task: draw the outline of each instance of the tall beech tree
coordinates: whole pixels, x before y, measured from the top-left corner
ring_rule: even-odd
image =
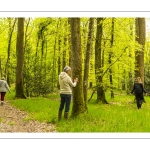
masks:
[[[17,60],[16,75],[16,93],[15,98],[20,98],[25,99],[26,97],[24,93],[23,86],[23,72],[24,56],[24,24],[25,18],[18,18],[17,33],[17,37],[16,50]]]
[[[30,47],[31,47],[30,40],[31,40],[31,36],[33,28],[33,26],[30,31],[30,29],[29,25],[30,27],[31,18],[29,18],[25,20],[25,25],[24,40],[24,64],[23,79],[24,91],[26,95],[27,96],[29,96],[27,97],[31,96],[31,88],[33,84],[32,79],[34,80],[31,76],[30,78],[31,74],[30,76],[30,71],[33,65],[32,64],[32,60],[30,58],[32,57],[33,59],[32,54],[32,52],[30,51],[32,51]],[[31,83],[32,81],[32,85]]]
[[[88,84],[88,80],[89,70],[90,60],[92,45],[93,34],[94,28],[94,18],[90,18],[89,21],[89,29],[87,41],[86,52],[84,67],[84,83],[83,81],[84,96],[85,107],[86,111],[88,109],[87,106],[87,100]]]
[[[97,29],[96,36],[95,51],[95,70],[96,84],[97,98],[97,102],[101,102],[107,104],[108,102],[106,101],[105,92],[103,84],[103,74],[102,61],[103,63],[102,56],[102,42],[103,26],[103,22],[104,18],[97,18]]]
[[[112,67],[110,67],[109,70],[110,76],[109,74],[110,81],[110,85],[111,87],[110,86],[111,94],[111,98],[114,98],[113,85],[113,78],[112,71]],[[111,50],[113,47],[114,39],[114,18],[112,18],[112,22],[111,33],[110,46]],[[112,62],[112,57],[113,53],[112,50],[109,52],[109,59],[108,60],[110,66]]]
[[[7,75],[7,82],[10,86],[10,76],[9,78],[10,72],[10,59],[11,45],[13,33],[17,19],[18,18],[12,19],[13,18],[8,18],[9,25],[8,38],[8,45],[7,52],[8,56],[7,54],[7,60],[5,70],[5,75]]]
[[[85,111],[84,104],[83,88],[82,73],[82,60],[81,43],[80,26],[80,18],[70,18],[71,31],[71,35],[72,51],[72,76],[73,78],[78,77],[79,79],[79,80],[76,87],[73,90],[73,104],[72,113],[72,117],[76,117],[77,116]]]
[[[145,18],[137,18],[135,19],[136,31],[136,36],[135,38],[138,44],[136,47],[135,54],[135,74],[136,78],[138,76],[142,77],[141,78],[144,85],[144,53],[145,43],[146,33]]]

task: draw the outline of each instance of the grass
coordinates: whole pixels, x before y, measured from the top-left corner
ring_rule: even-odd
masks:
[[[6,96],[10,103],[15,106],[21,110],[27,111],[29,113],[29,117],[23,121],[27,121],[33,119],[43,122],[52,123],[56,125],[56,128],[58,132],[149,132],[150,130],[150,124],[149,126],[150,118],[150,97],[146,96],[145,97],[146,103],[143,103],[142,108],[143,109],[138,110],[135,103],[133,103],[134,97],[133,95],[126,95],[123,93],[117,95],[116,94],[114,99],[112,100],[110,99],[110,95],[108,92],[106,95],[107,100],[109,104],[95,104],[96,94],[94,95],[92,99],[88,104],[88,114],[82,114],[76,118],[74,119],[69,118],[68,122],[63,119],[59,123],[57,120],[57,116],[59,105],[59,94],[55,93],[50,95],[45,98],[41,97],[33,98],[29,98],[25,100],[20,99],[16,100],[12,100],[13,94],[13,93],[9,94],[5,94],[8,96]],[[91,96],[89,93],[89,97]],[[71,102],[71,106],[72,108],[72,104]],[[71,114],[71,109],[70,112]]]
[[[59,102],[59,101],[50,100],[42,97],[37,97],[39,98],[22,99],[19,99],[10,101],[11,103],[11,104],[15,106],[21,110],[26,111],[29,113],[29,117],[24,119],[24,121],[31,120],[37,120],[41,122],[52,122],[52,120],[56,120],[57,118],[57,113],[56,108],[58,108]],[[54,109],[55,107],[55,111]]]
[[[87,115],[84,115],[74,120],[72,120],[67,123],[66,122],[60,123],[58,128],[60,132],[149,132],[150,130],[149,120],[150,114],[147,110],[147,109],[144,103],[142,110],[137,110],[135,106],[135,104],[128,104],[131,105],[127,107],[124,102],[124,104],[120,105],[116,104],[104,105],[99,106],[93,105],[89,105],[89,111]]]
[[[11,121],[12,122],[7,123],[12,126],[15,125],[15,122]]]

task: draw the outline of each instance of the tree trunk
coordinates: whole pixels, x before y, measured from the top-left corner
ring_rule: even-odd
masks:
[[[144,85],[144,55],[145,39],[145,35],[146,37],[145,32],[146,32],[145,29],[146,28],[145,25],[145,18],[136,18],[135,22],[136,24],[136,40],[139,45],[139,46],[136,47],[135,56],[135,61],[136,61],[135,65],[136,63],[135,70],[136,68],[135,72],[136,78],[137,76],[141,77],[143,83]]]
[[[68,42],[69,56],[69,66],[73,67],[72,66],[72,56],[71,52],[72,46],[70,43],[71,43],[71,37],[69,33],[68,36]],[[71,18],[68,18],[68,25],[70,28],[71,24]]]
[[[110,82],[111,96],[112,100],[114,98],[113,85],[113,80],[112,71],[112,67],[109,68],[110,78]],[[114,18],[112,18],[112,23],[111,34],[111,38],[110,42],[111,46],[110,46],[112,50],[113,46],[114,38]],[[112,62],[112,56],[113,52],[111,50],[109,53],[109,59],[108,60],[110,66]]]
[[[107,105],[108,101],[107,103],[105,96],[105,92],[102,80],[103,78],[102,60],[102,51],[101,47],[102,39],[102,30],[103,18],[97,18],[97,31],[96,36],[95,51],[95,73],[96,79],[97,95],[97,100],[98,104],[99,102],[106,103]]]
[[[23,73],[22,75],[23,71],[24,57],[24,20],[26,19],[22,18],[18,18],[18,27],[17,42],[16,46],[17,60],[16,76],[16,93],[15,98],[21,98],[23,99],[27,97],[24,95],[23,86]]]
[[[58,68],[58,76],[60,74],[61,70],[61,59],[59,54],[58,57],[58,62],[57,60]],[[60,55],[61,51],[61,39],[59,39],[58,42],[58,52]],[[59,81],[57,84],[57,85],[58,90],[60,86],[59,85]]]
[[[8,18],[9,24],[8,40],[8,42],[7,55],[8,53],[7,58],[7,60],[5,70],[5,74],[7,77],[7,82],[10,87],[10,75],[9,77],[10,73],[10,57],[11,45],[12,37],[14,29],[17,19],[16,20],[16,17],[14,21],[12,26],[12,19],[10,18]]]
[[[62,65],[63,69],[66,65],[66,48],[67,42],[67,38],[64,38],[64,47],[63,54]]]
[[[133,74],[132,69],[132,65],[129,72],[129,79],[128,86],[127,91],[128,89],[127,93],[131,93],[130,92],[132,89],[134,83],[133,82],[134,75]],[[130,23],[130,32],[131,38],[134,38],[133,31],[133,23]],[[131,59],[133,54],[132,53],[132,49],[130,46],[129,53],[129,58]]]
[[[89,67],[91,53],[92,43],[93,36],[94,24],[94,18],[90,18],[89,26],[89,30],[87,42],[86,53],[85,61],[84,66],[84,82],[83,84],[84,96],[85,110],[88,111],[87,104],[87,97],[88,85],[88,81]]]
[[[136,77],[141,77],[141,79],[144,87],[144,53],[145,43],[146,33],[145,29],[146,31],[145,22],[145,18],[136,18],[135,23],[136,21],[136,40],[139,45],[136,49],[135,54],[135,73]],[[145,98],[144,101],[145,103]]]
[[[82,60],[81,43],[80,26],[80,18],[72,18],[70,19],[71,23],[71,35],[72,51],[72,74],[73,78],[78,77],[79,79],[79,80],[76,87],[74,88],[73,97],[73,104],[72,113],[72,117],[76,117],[77,116],[85,111],[84,104],[83,88],[82,73]]]
[[[30,95],[30,82],[28,77],[26,76],[30,74],[29,71],[29,67],[27,66],[31,63],[30,62],[28,57],[27,61],[28,62],[24,61],[24,69],[25,75],[23,79],[24,79],[23,82],[25,86],[24,85],[24,90],[28,98]],[[24,34],[25,37],[24,40],[25,38],[24,43],[24,50],[28,55],[29,57],[31,55],[30,50],[29,52],[28,45],[29,45],[28,42],[29,39],[28,34],[28,30],[30,22],[30,18],[28,18],[26,25],[25,31]],[[24,56],[25,61],[26,60],[26,56]]]

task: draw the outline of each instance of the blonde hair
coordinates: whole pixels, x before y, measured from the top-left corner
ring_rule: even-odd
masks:
[[[141,78],[142,77],[137,77],[137,83],[142,83]]]

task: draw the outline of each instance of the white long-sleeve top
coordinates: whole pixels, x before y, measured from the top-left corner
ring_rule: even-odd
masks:
[[[0,80],[0,92],[6,92],[8,90],[10,93],[10,89],[6,81],[4,80]]]
[[[75,87],[77,83],[75,82],[73,83],[69,75],[65,72],[61,72],[59,76],[59,80],[60,90],[60,94],[72,94],[72,87]]]

